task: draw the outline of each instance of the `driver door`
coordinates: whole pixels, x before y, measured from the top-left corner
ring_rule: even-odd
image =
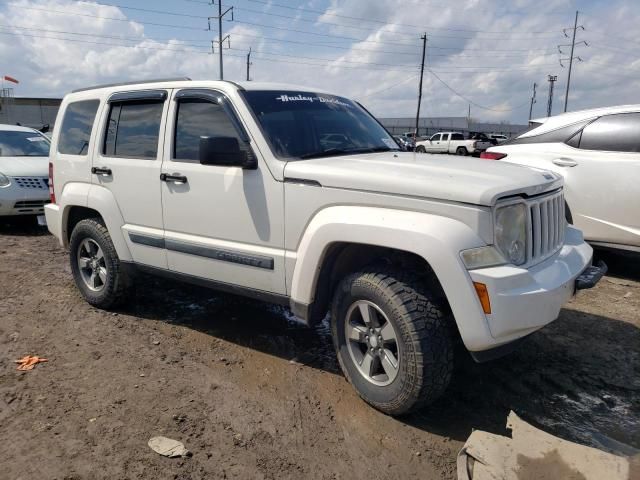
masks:
[[[174,91],[170,107],[162,168],[163,178],[161,189],[168,266],[171,271],[214,281],[222,284],[239,286],[256,291],[285,294],[284,260],[283,185],[272,177],[257,149],[253,148],[245,129],[230,102],[222,93],[208,89],[183,89]],[[199,162],[199,141],[203,137],[236,137],[244,149],[257,158],[258,168],[251,170],[233,166],[204,165]]]
[[[434,153],[437,152],[440,147],[440,144],[441,134],[436,134],[432,136],[428,142],[425,142],[425,149],[430,152]]]

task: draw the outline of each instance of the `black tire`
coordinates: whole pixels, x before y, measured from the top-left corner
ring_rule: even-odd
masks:
[[[416,153],[426,153],[426,150],[424,146],[420,145],[416,147],[415,150]]]
[[[129,284],[129,280],[121,268],[120,261],[106,226],[97,218],[81,220],[77,223],[71,235],[69,248],[71,269],[76,284],[86,301],[96,307],[103,309],[110,309],[119,305],[124,301]],[[78,260],[78,252],[83,242],[88,239],[96,243],[101,249],[103,256],[103,264],[106,269],[106,279],[99,290],[92,290],[84,280]]]
[[[416,275],[387,270],[383,267],[370,269],[349,275],[339,284],[334,295],[331,312],[332,335],[339,363],[345,376],[362,398],[376,409],[391,415],[402,415],[423,407],[441,396],[449,384],[454,365],[454,347],[451,318],[445,301],[427,290],[425,281]],[[350,352],[346,331],[347,313],[352,311],[354,302],[367,301],[376,305],[386,316],[385,320],[392,324],[398,338],[397,361],[398,367],[397,374],[391,383],[385,386],[375,385],[361,373]],[[369,347],[364,346],[365,356]]]
[[[467,156],[468,154],[468,152],[466,148],[464,147],[458,147],[456,150],[456,154],[460,156]]]

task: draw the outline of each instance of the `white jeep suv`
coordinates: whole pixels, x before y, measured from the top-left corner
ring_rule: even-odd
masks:
[[[78,288],[90,304],[109,309],[123,299],[136,271],[145,271],[289,306],[308,325],[323,320],[329,310],[335,348],[343,372],[366,402],[385,412],[399,415],[432,401],[444,392],[452,374],[454,343],[458,337],[478,361],[504,354],[515,342],[556,319],[563,304],[578,290],[595,285],[605,268],[591,265],[592,252],[579,231],[566,225],[561,177],[513,165],[403,153],[391,136],[361,105],[342,97],[287,85],[209,81],[172,80],[91,88],[69,94],[62,102],[52,141],[51,204],[45,208],[49,229],[70,252],[71,267]]]
[[[640,252],[640,105],[628,105],[571,112],[547,118],[532,121],[532,128],[510,141],[489,149],[480,157],[550,170],[563,176],[565,180],[565,196],[567,204],[567,220],[583,231],[585,238],[594,245],[621,250]]]

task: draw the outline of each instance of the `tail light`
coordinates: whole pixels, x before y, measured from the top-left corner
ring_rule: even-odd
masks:
[[[485,151],[480,154],[480,158],[490,160],[499,160],[507,156],[507,154],[498,152],[491,152]]]
[[[476,149],[477,147],[478,142],[476,141],[474,141],[473,144],[473,148]]]
[[[50,202],[54,204],[56,204],[56,200],[54,188],[53,169],[53,163],[49,161],[48,187],[49,187]]]

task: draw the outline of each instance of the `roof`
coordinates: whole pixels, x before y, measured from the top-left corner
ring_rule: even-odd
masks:
[[[0,131],[14,131],[33,132],[37,132],[37,130],[27,127],[15,125],[5,124],[0,124]]]
[[[538,123],[542,124],[541,126],[529,131],[521,136],[524,137],[541,134],[561,127],[585,120],[594,118],[608,114],[623,113],[640,112],[640,104],[625,105],[588,109],[564,113],[558,115],[531,120],[532,123]]]
[[[99,90],[133,90],[155,88],[197,88],[218,87],[223,89],[235,86],[240,89],[247,90],[284,90],[305,92],[330,93],[323,90],[311,87],[282,83],[258,82],[235,82],[223,80],[214,80],[194,81],[186,77],[180,78],[145,80],[91,86],[74,90],[70,93],[89,92]]]

